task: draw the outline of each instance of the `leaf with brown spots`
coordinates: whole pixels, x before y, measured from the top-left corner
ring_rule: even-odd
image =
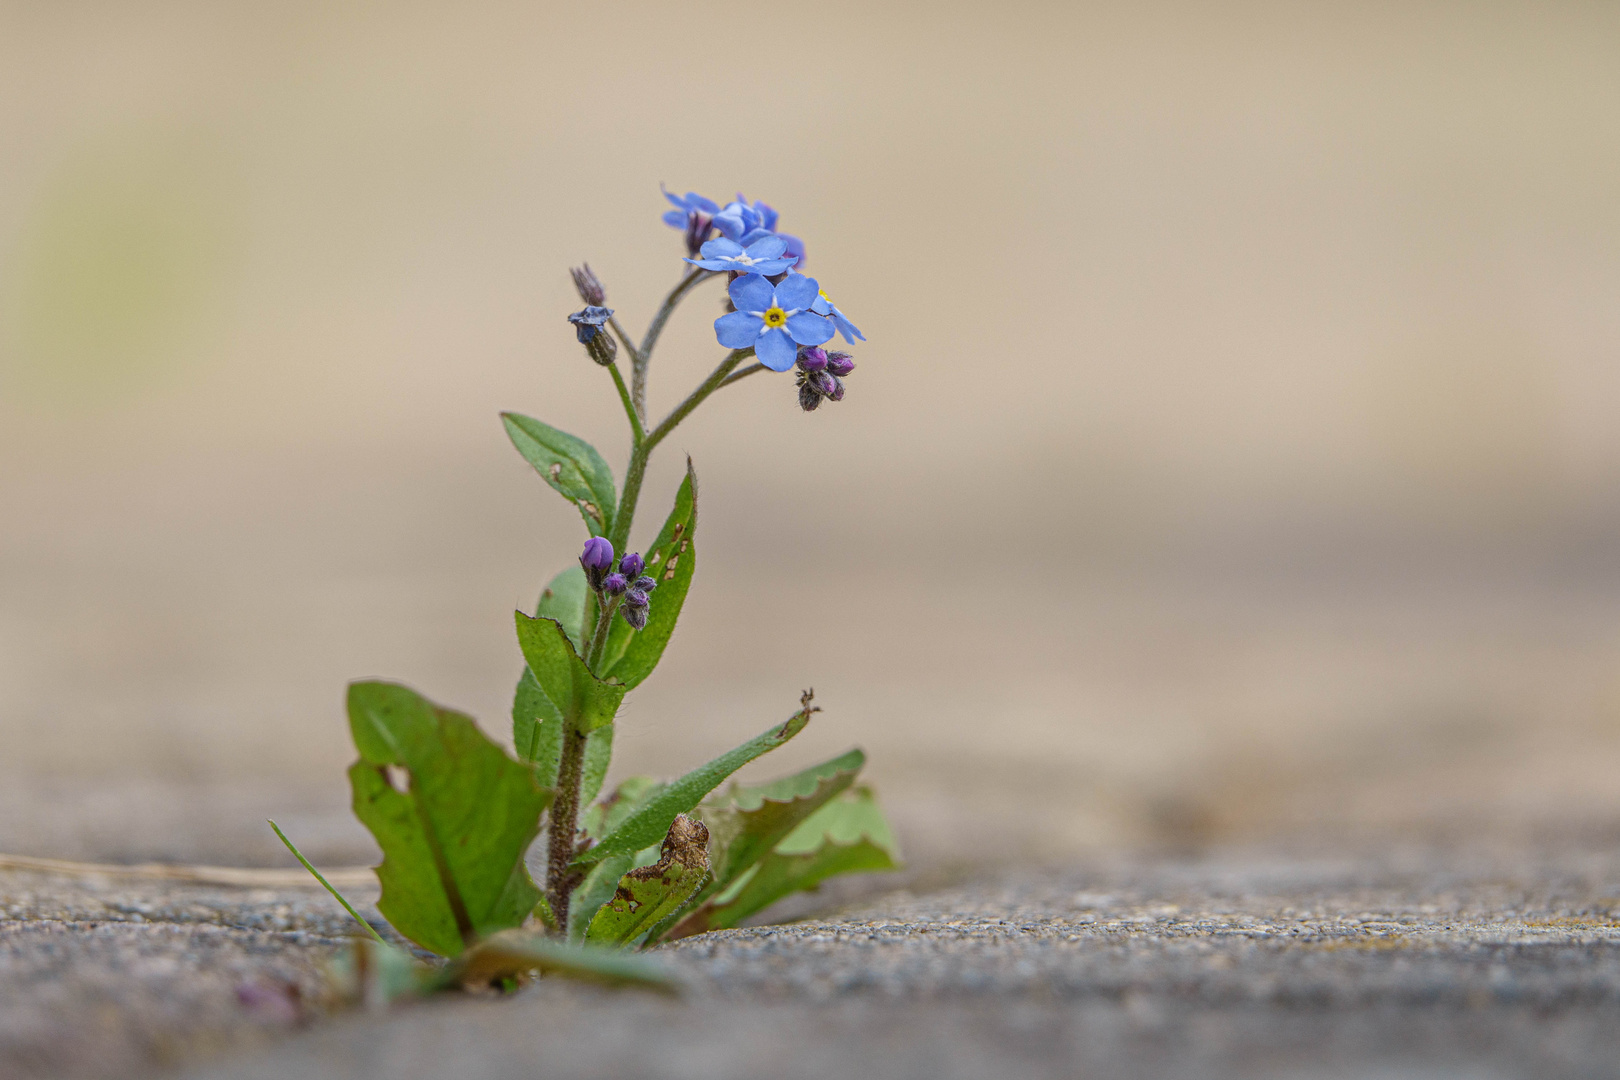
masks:
[[[605,946],[622,947],[633,945],[658,923],[678,909],[703,884],[709,869],[707,847],[709,832],[701,822],[682,814],[675,818],[662,845],[658,862],[624,873],[613,897],[595,913],[585,934],[586,943]]]

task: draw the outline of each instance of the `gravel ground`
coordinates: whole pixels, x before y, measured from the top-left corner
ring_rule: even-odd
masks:
[[[1331,860],[1251,847],[1196,857],[1100,861],[1081,870],[1018,873],[941,888],[887,891],[802,923],[711,933],[660,951],[688,986],[679,1001],[544,982],[506,999],[449,997],[376,1015],[338,1011],[324,989],[321,964],[345,938],[344,918],[323,894],[309,889],[251,890],[12,873],[0,878],[7,920],[0,931],[0,1072],[10,1076],[125,1077],[187,1069],[193,1080],[327,1075],[365,1077],[946,1077],[1594,1077],[1620,1074],[1620,849],[1539,846],[1504,854],[1385,853]]]

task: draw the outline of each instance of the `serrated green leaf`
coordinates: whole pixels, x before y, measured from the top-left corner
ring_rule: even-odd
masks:
[[[612,897],[595,912],[586,933],[586,942],[621,947],[635,944],[662,920],[676,911],[706,880],[709,867],[707,852],[708,831],[702,823],[684,815],[677,815],[663,843],[658,862],[628,872],[622,876]]]
[[[481,733],[470,717],[436,706],[403,685],[364,681],[349,686],[348,704],[351,732],[362,758],[349,769],[355,813],[371,831],[385,854],[376,872],[383,890],[377,908],[400,933],[428,950],[454,956],[472,939],[522,924],[540,897],[522,859],[539,828],[540,815],[550,803],[552,792],[537,785],[530,767],[514,760]],[[389,766],[405,770],[406,790],[397,790],[389,777]]]
[[[603,657],[603,674],[633,688],[646,679],[656,667],[672,633],[690,587],[695,567],[694,537],[697,514],[697,494],[695,473],[688,457],[686,476],[677,493],[674,506],[654,544],[645,552],[646,573],[659,583],[652,594],[646,627],[636,632],[622,619],[613,620]]]
[[[678,814],[688,813],[727,777],[750,761],[786,743],[803,729],[814,710],[807,692],[798,711],[782,725],[775,726],[746,743],[660,788],[616,828],[575,860],[573,866],[581,869],[610,856],[632,853],[661,840]]]
[[[898,855],[891,833],[870,789],[859,786],[831,802],[806,820],[748,872],[736,879],[732,885],[695,909],[665,934],[662,940],[673,940],[705,931],[736,926],[744,920],[794,892],[812,889],[828,878],[844,874],[888,870],[898,867]]]
[[[799,825],[853,783],[865,761],[864,753],[857,749],[768,784],[749,786],[734,785],[725,797],[708,801],[694,812],[710,828],[710,855],[714,879],[704,892],[711,894],[719,892],[773,849]]]
[[[496,934],[469,949],[437,973],[428,989],[498,985],[505,980],[529,975],[558,976],[612,986],[636,986],[667,992],[676,992],[679,986],[667,968],[655,961],[616,949],[567,944],[530,931],[512,930]]]
[[[552,487],[576,505],[592,535],[605,536],[610,532],[617,499],[613,476],[607,463],[590,444],[532,418],[513,413],[503,413],[502,418],[511,441],[521,454]]]
[[[585,606],[589,593],[588,584],[582,567],[575,565],[556,575],[543,590],[538,601],[535,616],[539,618],[550,618],[562,625],[577,653],[584,653],[583,626]]]
[[[548,618],[531,618],[519,610],[515,615],[517,634],[521,650],[539,687],[561,714],[565,725],[573,724],[582,735],[611,723],[627,689],[621,684],[601,680],[591,673],[570,642],[564,628],[555,620]]]

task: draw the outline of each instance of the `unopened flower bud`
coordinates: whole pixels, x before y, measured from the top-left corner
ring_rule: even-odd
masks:
[[[577,339],[586,346],[586,351],[597,364],[604,366],[612,365],[616,356],[617,344],[612,335],[603,328],[613,313],[612,309],[593,305],[568,316],[568,321],[576,326]]]
[[[807,412],[816,410],[823,400],[821,394],[807,382],[799,386],[798,394],[800,407]]]
[[[854,370],[855,366],[852,356],[846,352],[835,351],[827,354],[827,370],[839,378],[846,377]]]
[[[610,573],[604,579],[602,585],[602,591],[612,595],[617,595],[624,592],[628,584],[624,575],[619,573]]]
[[[627,602],[619,608],[624,619],[634,630],[643,630],[648,622],[649,608],[644,605],[634,605]]]
[[[635,590],[644,594],[648,593],[655,589],[658,583],[653,577],[647,576],[641,576],[634,581],[631,587]]]
[[[587,263],[578,268],[570,268],[570,272],[577,291],[584,302],[591,306],[599,306],[605,304],[605,291],[602,284]]]
[[[598,590],[602,589],[606,573],[612,565],[614,552],[611,543],[604,537],[593,537],[586,541],[579,561],[592,588]]]
[[[809,373],[806,377],[806,384],[812,387],[819,393],[830,398],[834,393],[838,382],[836,378],[824,370]]]
[[[814,346],[801,346],[798,351],[797,360],[797,366],[806,373],[820,372],[828,367],[828,354],[824,349]]]
[[[700,257],[702,245],[710,238],[712,230],[712,217],[697,210],[689,210],[684,239],[690,258]]]
[[[619,571],[628,579],[637,579],[644,568],[644,562],[639,553],[632,552],[624,555],[619,562]]]

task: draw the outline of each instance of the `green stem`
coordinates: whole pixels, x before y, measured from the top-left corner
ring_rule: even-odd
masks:
[[[578,872],[569,869],[575,855],[586,737],[579,733],[571,717],[564,717],[565,730],[560,755],[555,798],[550,810],[546,883],[547,900],[560,931],[566,935],[571,894],[578,881]],[[597,612],[595,628],[585,655],[587,667],[594,672],[604,651],[612,618],[617,605],[592,592]]]
[[[609,539],[616,553],[625,550],[647,465],[654,448],[690,413],[725,382],[741,361],[752,354],[752,348],[732,351],[703,382],[641,441],[633,446],[613,527]]]
[[[665,324],[686,293],[701,280],[718,275],[693,266],[682,278],[668,295],[651,322],[639,348],[631,350],[633,363],[632,378],[632,397],[639,415],[645,420],[647,371],[651,355]]]
[[[728,386],[751,375],[768,369],[762,364],[756,363],[737,371],[726,378],[720,383],[721,387]]]
[[[638,414],[620,371],[616,363],[608,366],[613,378],[632,429],[634,444],[639,444],[646,438],[641,418]]]

